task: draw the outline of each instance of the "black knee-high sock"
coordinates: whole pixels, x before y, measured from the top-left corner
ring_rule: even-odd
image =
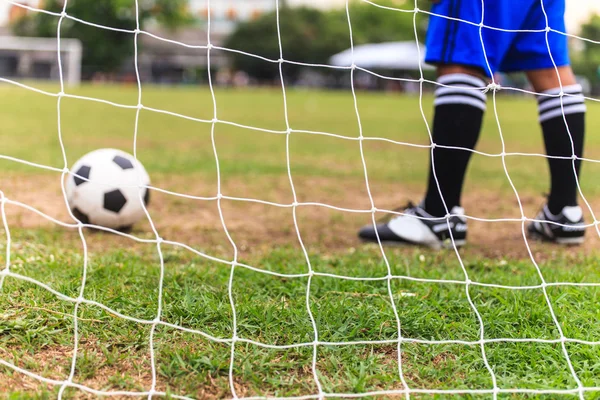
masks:
[[[434,142],[437,146],[433,149],[433,158],[435,171],[445,203],[449,211],[455,206],[459,206],[465,174],[472,152],[467,150],[448,149],[437,147],[441,145],[465,148],[473,151],[479,138],[483,117],[486,107],[486,95],[477,89],[487,86],[482,79],[467,74],[452,74],[439,77],[438,82],[449,87],[442,86],[435,91],[435,112],[432,135]],[[434,216],[444,216],[446,211],[435,180],[431,162],[430,163],[428,185],[427,191],[423,204],[426,211]]]
[[[562,107],[560,93],[562,88],[557,88],[546,91],[541,95],[537,97],[539,106],[540,122],[542,127],[546,151],[549,156],[572,157],[574,153],[578,158],[583,156],[585,125],[585,114],[586,108],[580,85],[563,86]],[[551,213],[556,215],[560,213],[565,206],[577,206],[577,179],[581,166],[581,160],[576,160],[575,165],[576,172],[574,172],[572,159],[558,159],[548,158],[551,178],[551,188],[548,200],[548,207]]]

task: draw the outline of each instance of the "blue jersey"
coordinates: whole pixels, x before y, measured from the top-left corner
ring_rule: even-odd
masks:
[[[565,32],[565,0],[441,0],[432,7],[430,19],[426,42],[426,62],[434,64],[457,64],[480,68],[489,76],[496,72],[511,72],[550,68],[569,64],[569,60],[566,35],[552,31],[546,32],[547,26],[556,31]],[[479,24],[483,21],[484,27],[480,30]]]

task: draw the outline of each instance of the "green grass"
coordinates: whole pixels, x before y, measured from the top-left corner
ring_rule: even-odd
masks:
[[[8,277],[0,298],[3,308],[0,326],[1,343],[14,363],[44,376],[59,378],[68,375],[73,337],[73,303],[62,301],[38,286]],[[98,388],[144,390],[149,378],[149,327],[122,319],[96,306],[85,304],[79,310],[80,347],[75,381],[92,385],[102,382]],[[236,304],[238,337],[268,344],[287,345],[312,342],[314,334],[305,305],[307,278],[279,278],[237,267],[234,277],[233,294]],[[223,338],[231,338],[233,326],[228,292],[229,267],[207,262],[179,249],[166,246],[162,321]],[[359,282],[315,276],[311,284],[310,301],[321,342],[392,341],[397,338],[396,324],[385,281]],[[424,283],[398,279],[391,283],[405,339],[476,342],[479,338],[479,326],[462,284]],[[126,248],[91,254],[84,296],[130,317],[152,320],[157,313],[158,264],[152,247],[130,250]],[[216,396],[228,396],[229,346],[160,325],[154,338],[160,387],[182,394],[201,397],[208,392]],[[396,361],[396,347],[393,343],[378,345],[350,344],[338,346],[320,345],[317,356],[318,375],[325,391],[332,392],[359,392],[401,388]],[[411,388],[442,389],[490,389],[492,380],[484,366],[479,346],[463,344],[427,344],[413,342],[402,345],[405,378]],[[252,344],[237,343],[234,370],[237,387],[244,393],[289,396],[316,391],[311,372],[312,346],[283,350],[266,349]],[[486,338],[555,339],[559,337],[540,289],[514,290],[470,286],[469,293],[482,318]],[[501,388],[573,388],[574,384],[559,344],[512,343],[500,342],[484,346]],[[75,298],[81,281],[82,259],[43,235],[37,235],[34,243],[17,251],[11,271],[43,281],[56,290]],[[600,340],[598,304],[600,289],[556,286],[547,291],[566,337],[591,341]],[[462,271],[452,254],[392,251],[387,253],[394,276],[419,270],[419,278],[460,279]],[[314,271],[365,277],[384,277],[387,271],[375,248],[369,247],[363,251],[337,256],[335,267],[325,255],[313,254],[311,260]],[[469,261],[466,267],[474,282],[494,281],[506,285],[540,283],[536,273],[526,261],[489,266],[487,259]],[[565,256],[544,264],[547,282],[597,282],[600,278],[600,265],[596,258]],[[587,386],[599,386],[600,354],[595,346],[567,343],[576,372]],[[291,249],[282,247],[251,261],[255,265],[277,264],[285,258],[288,271],[306,271],[302,256]],[[17,244],[29,241],[31,233],[15,231]],[[566,263],[578,268],[563,268]]]
[[[143,110],[140,116],[138,155],[151,174],[200,174],[201,178],[215,180],[216,165],[211,142],[210,125],[154,112]],[[0,88],[0,117],[3,121],[2,154],[60,168],[63,164],[57,133],[56,99],[5,85]],[[64,98],[61,103],[61,126],[69,166],[87,152],[100,147],[114,147],[132,151],[135,111],[78,99]],[[216,142],[223,178],[282,175],[286,173],[285,136],[241,128],[219,123],[216,127]],[[364,136],[428,145],[429,139],[416,97],[358,92],[358,102]],[[294,175],[363,178],[363,172],[358,142],[296,132],[290,137],[291,168]],[[350,91],[327,92],[288,90],[289,123],[292,129],[327,132],[355,138],[360,134]],[[217,89],[216,98],[219,119],[253,127],[282,131],[286,129],[281,91],[274,89],[252,89],[241,91]],[[391,144],[379,141],[366,141],[364,148],[370,179],[421,185],[426,173],[426,162],[429,150]],[[533,98],[505,98],[499,99],[498,110],[507,152],[544,152]],[[213,117],[213,104],[208,89],[147,87],[143,92],[142,103],[146,106],[208,120]],[[547,174],[544,158],[513,156],[506,159],[508,170],[520,191],[547,191]],[[475,156],[468,183],[474,186],[484,184],[488,190],[509,190],[509,185],[502,168],[501,158]],[[85,86],[68,93],[132,105],[138,101],[135,87]],[[600,127],[600,105],[589,104],[586,157],[600,159],[600,136],[595,134]],[[484,124],[484,129],[478,150],[499,155],[502,148],[494,114],[489,111]],[[600,189],[594,178],[600,169],[598,164],[586,163],[582,183],[585,192],[595,196]],[[2,170],[39,172],[26,166],[2,161]],[[432,99],[426,95],[423,104],[429,119]],[[55,87],[41,86],[51,92]]]
[[[317,376],[325,393],[351,393],[403,389],[397,365],[397,329],[392,300],[401,322],[403,375],[410,389],[492,389],[492,381],[479,347],[480,324],[469,302],[469,296],[482,318],[485,339],[556,339],[560,337],[541,288],[515,290],[457,283],[437,283],[398,278],[391,280],[393,300],[389,297],[387,280],[359,281],[336,279],[322,274],[369,278],[387,277],[388,271],[377,247],[313,246],[316,242],[328,243],[328,224],[343,225],[349,221],[336,213],[322,226],[318,218],[298,211],[300,228],[318,232],[305,235],[311,264],[317,275],[309,277],[283,278],[236,266],[231,289],[235,307],[237,341],[233,361],[234,386],[238,396],[299,396],[316,393],[312,346],[271,349],[247,341],[282,346],[312,343],[314,329],[306,307],[307,297],[321,341],[343,345],[319,344],[316,356]],[[5,279],[0,296],[0,358],[42,376],[63,381],[69,376],[74,338],[74,302],[62,300],[40,286],[10,276]],[[74,381],[99,390],[146,391],[151,385],[150,325],[124,319],[93,304],[81,303],[78,314],[79,349]],[[160,272],[156,245],[142,244],[100,233],[85,232],[90,248],[84,297],[134,319],[150,321],[157,316]],[[233,336],[233,315],[229,295],[230,265],[213,262],[177,247],[163,244],[164,274],[161,321],[227,340]],[[216,165],[211,142],[210,125],[143,110],[140,116],[138,153],[157,186],[202,195],[216,194]],[[231,397],[229,377],[231,346],[160,323],[153,334],[158,391],[198,398]],[[12,241],[10,271],[34,279],[71,298],[78,298],[83,276],[83,252],[76,232],[9,214]],[[260,198],[282,197],[280,183],[287,181],[286,136],[217,123],[215,136],[224,188]],[[62,168],[62,156],[57,138],[56,99],[9,86],[0,86],[1,154]],[[345,191],[364,181],[358,142],[294,132],[290,137],[291,174],[302,185],[304,200],[353,197]],[[560,343],[502,342],[485,343],[484,350],[501,389],[576,389]],[[88,151],[104,146],[132,150],[135,111],[66,97],[61,102],[62,131],[69,164]],[[416,98],[387,94],[357,93],[364,136],[424,144],[429,141]],[[352,97],[348,92],[288,91],[289,123],[293,129],[329,132],[350,137],[359,136]],[[370,181],[379,192],[394,185],[419,191],[426,173],[428,150],[366,140],[364,146]],[[600,342],[600,287],[548,286],[547,293],[564,335],[572,339]],[[285,130],[282,96],[276,89],[237,91],[219,89],[216,93],[219,119],[259,128]],[[308,267],[292,226],[284,232],[268,230],[241,247],[239,261],[260,269],[286,274],[307,274]],[[472,282],[514,286],[539,286],[542,281],[528,257],[467,250],[460,254]],[[453,251],[435,253],[427,250],[385,249],[393,276],[426,279],[465,281],[464,272]],[[498,107],[507,152],[543,152],[533,99],[500,97]],[[595,252],[564,251],[548,247],[533,248],[546,282],[600,283],[600,262]],[[143,105],[204,119],[212,119],[213,103],[207,88],[146,88],[143,94]],[[494,192],[499,198],[512,196],[500,159],[475,156],[467,188],[475,193]],[[521,195],[533,197],[546,189],[545,160],[528,157],[507,157],[507,167]],[[1,398],[56,398],[59,388],[35,381],[0,365]],[[585,387],[600,387],[600,347],[568,341],[565,345],[574,370]],[[5,196],[18,198],[24,190],[17,184],[52,178],[58,187],[58,174],[0,159],[6,178]],[[136,103],[136,88],[116,86],[84,86],[70,93],[126,104]],[[199,203],[159,196],[150,209],[165,212],[160,227],[169,227],[169,219],[193,214]],[[599,107],[590,103],[587,157],[600,159]],[[493,113],[488,114],[479,150],[499,154],[501,145]],[[595,164],[586,164],[582,188],[593,202],[600,195]],[[233,257],[227,244],[218,247],[211,241],[196,245],[201,251],[227,259]],[[173,226],[174,239],[195,241],[197,235],[209,236],[221,226],[208,224],[181,237]],[[502,395],[498,398],[563,398],[558,395]],[[81,398],[82,392],[69,387],[64,393],[66,398]],[[6,242],[4,235],[0,245],[0,266],[5,264]],[[413,395],[417,399],[453,397],[449,395]],[[354,235],[354,224],[335,230]],[[134,235],[152,237],[140,227]],[[423,100],[429,117],[431,98]],[[585,399],[599,398],[599,393],[586,393]],[[248,211],[248,221],[261,211]],[[491,398],[472,394],[463,398]]]

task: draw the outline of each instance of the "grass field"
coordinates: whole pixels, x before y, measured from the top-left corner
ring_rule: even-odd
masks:
[[[215,130],[222,194],[235,199],[222,199],[223,218],[237,249],[239,262],[263,271],[299,277],[282,277],[236,266],[231,286],[238,338],[231,364],[233,319],[229,293],[231,265],[210,260],[171,242],[183,243],[204,254],[231,262],[235,252],[224,232],[216,201],[190,199],[153,191],[150,213],[163,242],[164,273],[160,323],[153,334],[157,392],[199,398],[231,398],[229,374],[232,365],[236,396],[309,396],[319,392],[313,375],[313,327],[306,305],[306,294],[319,336],[315,371],[324,393],[362,393],[404,389],[398,372],[397,323],[388,290],[388,268],[378,247],[361,245],[355,238],[356,229],[370,221],[370,214],[346,212],[313,204],[297,207],[298,227],[315,275],[308,279],[309,267],[297,237],[292,208],[239,200],[244,197],[288,205],[294,201],[287,173],[286,135],[238,127],[229,123],[281,132],[287,130],[281,90],[274,89],[216,90],[218,120]],[[390,286],[401,326],[403,379],[411,390],[489,390],[494,387],[479,344],[481,326],[469,298],[481,317],[484,339],[514,339],[488,342],[482,347],[499,389],[577,390],[576,376],[586,388],[600,388],[600,288],[559,283],[600,283],[599,238],[591,229],[585,247],[565,249],[531,242],[532,254],[547,284],[548,298],[565,337],[564,350],[537,272],[521,234],[521,222],[490,222],[471,220],[469,244],[458,256],[452,251],[384,248],[393,279]],[[78,309],[79,344],[73,382],[100,391],[149,391],[153,382],[150,353],[151,322],[157,315],[161,269],[156,245],[104,233],[84,231],[89,253],[84,298]],[[9,271],[44,283],[63,297],[31,282],[6,276],[0,294],[0,359],[43,377],[61,382],[70,376],[74,339],[74,301],[79,295],[84,272],[82,244],[77,231],[64,228],[24,208],[7,203],[6,213],[12,241]],[[287,94],[290,128],[298,130],[334,133],[350,140],[299,132],[290,134],[290,167],[298,202],[321,203],[354,210],[370,210],[359,144],[359,129],[351,93],[291,90]],[[202,197],[217,196],[217,172],[209,124],[143,109],[140,114],[137,152],[157,188]],[[0,87],[1,155],[63,169],[63,159],[57,132],[57,98],[6,85]],[[69,166],[88,151],[111,146],[132,152],[136,110],[65,97],[61,102],[61,128]],[[391,209],[422,195],[429,149],[370,139],[363,142],[371,193],[378,209]],[[422,144],[429,141],[416,97],[358,92],[357,97],[364,137]],[[468,215],[484,219],[521,218],[516,198],[505,175],[501,157],[474,156],[463,201]],[[70,223],[62,198],[59,174],[0,158],[0,189],[8,199],[27,204],[55,219]],[[499,97],[498,109],[506,152],[544,153],[533,100],[527,97]],[[146,86],[142,94],[144,106],[205,120],[213,118],[213,104],[208,88],[165,88]],[[506,164],[528,217],[533,218],[547,189],[546,161],[541,157],[506,156]],[[0,363],[0,398],[55,398],[61,386],[42,383]],[[124,86],[84,86],[68,93],[129,105],[137,104],[137,88]],[[581,188],[594,210],[600,209],[600,163],[585,163]],[[600,105],[589,104],[586,158],[600,159]],[[497,155],[503,151],[494,113],[488,113],[479,150]],[[506,392],[497,398],[576,398],[577,392],[540,395]],[[458,395],[413,393],[412,398],[492,398],[490,393]],[[142,239],[155,239],[147,223],[140,223],[131,234]],[[71,386],[64,391],[65,398],[96,398],[91,394]],[[6,232],[0,231],[0,265],[6,265]],[[38,88],[57,93],[57,86],[32,83]],[[374,279],[367,282],[335,278],[330,275]],[[432,98],[426,97],[422,103],[429,118]],[[585,391],[584,399],[600,398],[600,392]],[[176,327],[205,332],[217,341]],[[273,349],[258,344],[288,346]],[[465,271],[473,284],[465,285]]]

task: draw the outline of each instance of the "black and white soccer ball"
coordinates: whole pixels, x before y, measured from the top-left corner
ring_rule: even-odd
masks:
[[[143,205],[148,205],[149,199],[149,190],[139,185],[148,186],[151,182],[143,165],[128,153],[114,149],[100,149],[87,154],[76,162],[67,178],[66,185],[66,191],[69,205],[74,215],[80,222],[118,230],[128,230],[137,222],[145,216]]]

